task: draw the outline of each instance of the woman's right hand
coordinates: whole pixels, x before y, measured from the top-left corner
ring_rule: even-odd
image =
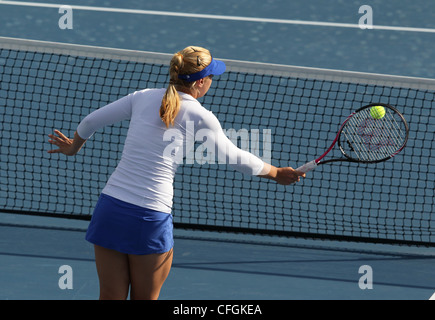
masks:
[[[278,184],[285,185],[289,185],[300,181],[300,178],[306,176],[305,173],[301,173],[294,169],[290,167],[283,167],[281,168],[277,168],[277,173],[275,178],[274,179]]]
[[[298,172],[298,171],[290,167],[282,167],[278,168],[265,162],[264,166],[263,171],[260,175],[261,177],[273,180],[279,184],[284,185],[289,185],[294,183],[299,182],[301,177],[305,177],[305,173]]]

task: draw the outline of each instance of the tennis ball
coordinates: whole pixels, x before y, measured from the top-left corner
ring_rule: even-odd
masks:
[[[370,115],[375,119],[380,119],[384,117],[385,115],[385,108],[382,106],[372,106],[370,110]]]

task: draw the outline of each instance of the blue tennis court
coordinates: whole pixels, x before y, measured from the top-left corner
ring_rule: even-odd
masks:
[[[175,234],[174,260],[171,272],[162,290],[160,300],[171,300],[333,300],[337,299],[348,300],[428,300],[434,292],[433,288],[435,255],[433,249],[334,242],[330,241],[283,239],[237,235],[233,236],[202,232],[193,232],[177,230]],[[0,299],[7,300],[94,300],[98,298],[99,289],[92,246],[83,239],[87,223],[57,220],[42,218],[2,215],[1,232],[2,236],[1,251]],[[62,288],[58,284],[65,271],[58,272],[64,264],[72,268],[72,289]],[[368,272],[361,266],[370,266],[372,270],[372,288],[360,289],[360,283],[368,284],[364,277]]]
[[[139,50],[172,54],[188,45],[206,46],[217,58],[311,67],[433,78],[435,66],[433,60],[435,23],[433,18],[434,2],[423,0],[408,1],[404,0],[370,1],[374,25],[393,27],[393,30],[375,30],[316,25],[245,21],[239,21],[231,17],[246,17],[348,24],[358,25],[363,13],[359,13],[359,9],[364,3],[357,1],[288,1],[284,0],[264,1],[237,0],[218,3],[211,0],[183,4],[170,0],[154,3],[137,0],[117,1],[92,1],[74,0],[69,5],[115,8],[113,12],[73,10],[72,29],[60,29],[58,25],[62,16],[57,8],[36,7],[32,6],[1,5],[2,30],[1,36]],[[119,7],[124,9],[157,11],[228,16],[228,20],[149,14],[116,12]],[[412,28],[424,28],[431,32],[414,32]],[[408,31],[395,30],[394,27],[408,27]],[[42,0],[30,3],[48,3]],[[55,4],[60,2],[50,1]]]
[[[362,14],[358,11],[362,4],[357,1],[228,1],[221,3],[214,1],[181,4],[172,0],[149,4],[142,1],[70,1],[73,8],[72,29],[59,29],[59,20],[62,16],[54,2],[38,1],[28,2],[0,1],[1,37],[17,38],[172,54],[190,44],[208,47],[217,58],[234,60],[434,79],[435,23],[433,17],[435,4],[428,1],[372,1],[373,25],[386,27],[366,31],[357,27]],[[327,300],[331,299],[394,300],[428,300],[435,292],[435,251],[432,247],[383,244],[224,233],[176,229],[173,267],[160,295],[161,300]],[[97,300],[99,291],[92,246],[84,240],[88,221],[1,213],[0,220],[0,300]],[[365,202],[367,195],[353,199],[352,207],[362,207],[361,226],[372,221],[365,212],[386,210],[388,206],[417,218],[418,222],[406,222],[401,228],[406,232],[416,224],[430,234],[422,237],[429,242],[433,239],[433,165],[425,162],[433,151],[433,126],[434,88],[428,88],[425,93],[402,90],[394,96],[398,103],[412,98],[421,111],[408,114],[413,124],[428,133],[421,135],[415,129],[413,150],[422,145],[420,172],[410,177],[412,152],[405,154],[400,173],[386,173],[392,202],[397,198],[405,210],[383,203],[376,193],[384,187],[369,169],[366,182],[374,196]],[[26,153],[18,150],[16,158],[6,152],[8,145],[2,140],[2,172],[12,160],[18,159],[15,176],[1,174],[2,193],[8,194],[2,205],[7,209],[14,200],[27,210],[40,198],[49,203],[54,195],[43,194],[48,174],[59,175],[60,190],[65,194],[72,191],[63,185],[68,178],[43,166],[45,162],[26,163],[18,158]],[[344,215],[343,221],[328,212],[316,219],[302,217],[291,226],[304,231],[307,225],[316,225],[320,231],[330,228],[322,225],[328,218],[347,226],[348,207],[340,204],[348,194],[337,180],[338,171],[327,171],[323,181],[334,190],[315,199],[306,195],[313,187],[320,191],[320,175],[294,191],[304,199],[296,204],[295,209],[321,211],[332,200],[337,212]],[[262,193],[244,193],[240,190],[252,182],[234,183],[230,192],[219,198],[222,185],[218,176],[216,186],[209,186],[216,207],[230,199],[237,206],[254,211],[266,205]],[[85,170],[74,182],[81,184],[86,192],[81,199],[52,200],[67,211],[84,201],[83,209],[94,205],[92,193],[98,194],[99,185],[82,183],[94,174]],[[273,201],[285,225],[290,221],[285,217],[287,196],[284,189],[260,186],[260,191],[280,194]],[[199,197],[189,206],[200,208],[208,199],[190,185],[210,183],[213,178],[180,181],[180,189],[190,188]],[[23,181],[29,178],[24,172],[27,164],[42,167],[31,178],[40,181],[27,187]],[[356,184],[352,177],[355,171],[346,167],[344,182],[347,187]],[[72,288],[64,287],[62,266],[69,266],[73,276],[65,280]],[[393,212],[382,218],[387,229],[396,222]],[[320,124],[320,118],[308,109],[306,118]],[[7,184],[18,181],[15,197]],[[217,207],[217,223],[227,223]],[[78,167],[93,163],[85,159],[71,166]],[[10,127],[10,138],[21,125],[12,120],[16,127]],[[24,196],[40,188],[39,198]],[[401,197],[400,186],[413,190]],[[76,121],[80,115],[73,112],[67,122]],[[387,165],[381,169],[388,172],[397,167]],[[259,215],[259,222],[272,218]],[[362,93],[357,89],[353,94],[357,99]],[[42,150],[46,147],[37,140],[37,147]],[[327,132],[320,128],[318,139]],[[290,160],[302,162],[293,154]],[[5,112],[4,117],[14,118],[12,114]],[[240,225],[249,219],[241,216]],[[305,152],[304,143],[297,151]],[[361,227],[364,235],[372,233]],[[299,112],[295,119],[306,116]],[[44,209],[49,211],[53,208],[48,204]],[[312,157],[317,150],[308,150]],[[312,92],[319,90],[314,83]],[[411,182],[401,184],[402,178]]]

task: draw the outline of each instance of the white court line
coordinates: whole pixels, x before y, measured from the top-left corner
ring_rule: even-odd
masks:
[[[435,293],[428,299],[431,300],[435,300]]]
[[[189,18],[222,20],[236,21],[253,22],[284,24],[302,25],[345,28],[359,28],[361,27],[357,24],[324,22],[297,20],[279,19],[259,18],[251,17],[231,16],[204,14],[185,13],[177,12],[159,11],[135,9],[113,8],[88,6],[72,5],[68,5],[74,10],[76,10],[122,13],[148,15],[154,15],[178,17]],[[416,32],[435,33],[435,29],[426,28],[401,27],[373,25],[373,29],[380,30]],[[28,2],[6,1],[0,1],[0,4],[35,7],[54,8],[59,8],[63,4],[44,3]]]

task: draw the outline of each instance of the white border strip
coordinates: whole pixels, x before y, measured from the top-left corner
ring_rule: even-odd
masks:
[[[127,60],[137,62],[169,65],[172,54],[157,53],[133,50],[130,50],[83,45],[82,45],[34,40],[5,37],[0,37],[0,48],[5,49],[28,51],[43,53],[88,57],[94,58],[118,60]]]
[[[348,83],[359,84],[375,85],[393,87],[435,91],[435,79],[412,77],[390,75],[349,71],[326,69],[293,66],[239,61],[222,59],[227,65],[229,70],[239,72],[250,72],[258,74],[276,76],[288,77],[306,79],[310,79]]]
[[[326,27],[351,28],[361,29],[358,24],[340,23],[312,21],[282,19],[260,18],[251,17],[231,16],[220,15],[202,14],[147,10],[133,9],[100,7],[76,5],[67,5],[74,10],[106,12],[147,15],[166,16],[188,18],[207,19],[251,22],[268,23],[283,24],[304,25]],[[427,28],[402,27],[374,25],[372,29],[380,30],[414,32],[435,33],[435,29]],[[63,4],[43,3],[30,2],[4,1],[0,0],[0,4],[20,6],[51,8],[60,8]]]
[[[435,91],[435,79],[420,78],[356,72],[315,68],[292,66],[241,61],[225,59],[221,59],[225,62],[229,71],[250,73],[274,76],[331,81],[360,84],[378,85],[391,87],[406,88]],[[91,46],[61,43],[4,37],[0,37],[0,48],[7,49],[79,56],[107,59],[124,60],[146,63],[169,65],[172,54],[158,53]]]

